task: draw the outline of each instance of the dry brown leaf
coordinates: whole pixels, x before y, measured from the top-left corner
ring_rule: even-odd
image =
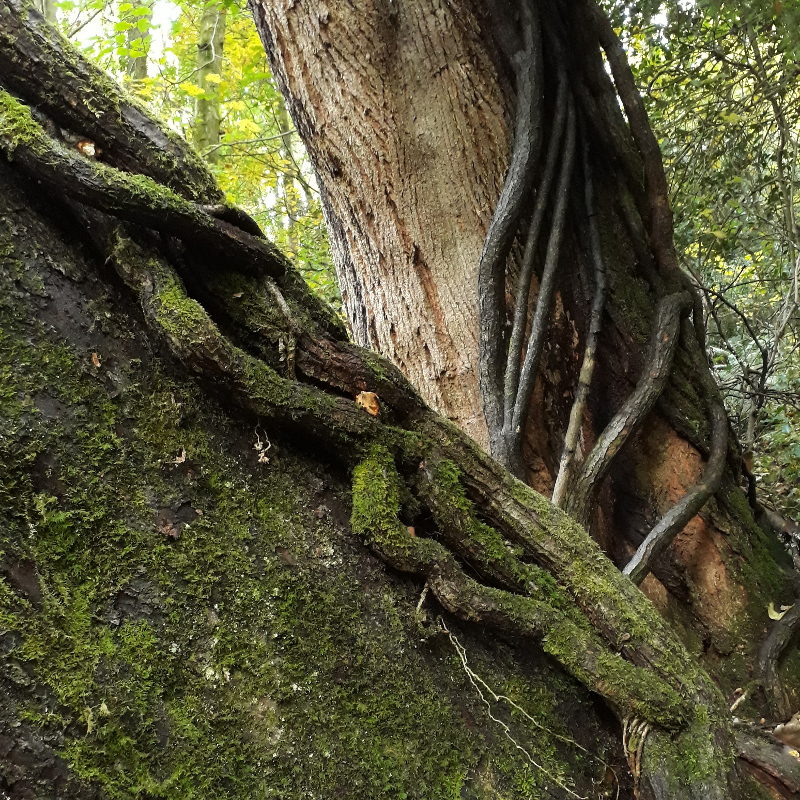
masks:
[[[378,397],[374,392],[360,392],[355,401],[357,405],[365,409],[367,412],[373,416],[377,416],[380,409]]]
[[[99,368],[101,364],[100,360],[97,353],[95,352],[96,353],[92,353],[92,361],[95,368]]]

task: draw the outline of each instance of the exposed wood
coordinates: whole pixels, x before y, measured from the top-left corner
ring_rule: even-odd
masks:
[[[722,404],[713,406],[712,413],[713,424],[710,457],[700,483],[690,489],[679,502],[672,507],[649,533],[623,571],[637,585],[641,583],[651,569],[654,562],[686,525],[702,508],[719,487],[723,476],[728,452],[728,420]]]

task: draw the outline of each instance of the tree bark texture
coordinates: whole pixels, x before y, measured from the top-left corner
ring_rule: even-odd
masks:
[[[0,767],[0,790],[13,797],[337,797],[486,798],[635,796],[649,800],[756,798],[755,788],[737,756],[738,745],[726,695],[740,674],[724,665],[711,675],[640,591],[617,569],[578,523],[501,467],[457,427],[431,411],[393,364],[349,342],[332,314],[310,296],[293,268],[240,211],[220,205],[214,182],[176,138],[170,162],[150,158],[157,137],[127,138],[133,119],[147,118],[146,132],[159,128],[140,108],[124,107],[100,127],[118,146],[93,158],[72,145],[105,102],[78,55],[57,59],[38,13],[3,0],[3,20],[28,34],[22,51],[7,34],[0,41],[0,425]],[[37,106],[42,73],[79,89],[61,127]],[[753,746],[749,751],[788,787],[784,754]],[[375,416],[356,402],[364,391],[378,397]]]
[[[196,83],[204,91],[204,95],[198,96],[195,102],[195,113],[193,123],[193,144],[201,154],[219,144],[221,119],[219,82],[222,72],[225,38],[227,10],[223,5],[211,2],[204,6],[200,19],[198,37]],[[208,154],[209,160],[214,161],[217,157],[217,149]]]
[[[476,269],[488,223],[500,189],[507,153],[509,98],[503,94],[494,63],[481,40],[482,21],[472,8],[440,3],[435,8],[413,3],[359,3],[334,6],[314,2],[306,4],[271,3],[253,6],[273,60],[293,118],[319,176],[344,305],[355,342],[386,354],[398,365],[432,405],[485,445],[488,441],[477,382]]]
[[[744,648],[751,664],[765,630],[768,595],[795,596],[787,571],[758,566],[775,557],[788,567],[755,524],[740,489],[741,465],[732,443],[723,470],[719,463],[727,436],[713,436],[714,405],[704,395],[708,369],[703,352],[681,338],[664,364],[659,385],[651,383],[648,347],[657,328],[659,301],[687,287],[677,267],[658,151],[612,31],[592,3],[543,1],[532,4],[540,16],[543,51],[541,161],[520,223],[523,232],[540,224],[531,293],[521,292],[516,280],[525,272],[524,235],[517,240],[506,265],[504,315],[489,338],[509,340],[521,360],[506,371],[518,381],[529,361],[530,404],[514,410],[506,433],[514,437],[517,419],[525,427],[522,473],[536,490],[551,495],[557,477],[590,327],[598,327],[591,386],[583,405],[572,468],[575,497],[563,503],[590,526],[593,536],[622,570],[658,523],[669,528],[666,549],[655,559],[641,589],[712,659],[738,658]],[[522,4],[394,0],[341,3],[252,0],[250,5],[286,103],[316,169],[352,336],[394,361],[431,404],[513,469],[515,456],[494,447],[489,431],[500,414],[484,412],[478,377],[478,270],[505,180],[515,180],[515,128],[520,92],[519,61],[525,51]],[[570,148],[566,124],[559,128],[563,84],[581,122],[561,241],[549,259],[559,215],[557,183]],[[527,298],[531,347],[519,349],[511,335],[514,297]],[[597,258],[594,241],[599,240],[604,285],[602,314],[592,315]],[[712,451],[718,453],[709,492],[694,495]],[[586,209],[583,187],[591,176],[596,209]],[[545,184],[551,195],[539,224],[536,209]],[[604,67],[603,52],[614,68],[613,83]],[[563,154],[550,170],[549,149]],[[684,526],[685,508],[696,514]],[[546,294],[538,316],[537,294]],[[695,302],[689,293],[683,317]]]

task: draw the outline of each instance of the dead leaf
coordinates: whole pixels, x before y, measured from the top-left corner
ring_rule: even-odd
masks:
[[[768,608],[768,614],[771,619],[776,621],[781,620],[792,606],[787,607],[785,606],[781,606],[781,611],[776,610],[774,606],[773,602],[770,602]]]
[[[184,448],[182,448],[180,454],[174,459],[172,463],[176,465],[181,464],[185,462],[187,457],[186,452]]]
[[[96,352],[92,354],[92,361],[95,368],[100,368],[101,364],[100,360]]]
[[[357,405],[365,409],[371,416],[377,416],[380,409],[378,397],[374,392],[360,392],[355,401]]]
[[[76,146],[79,151],[84,155],[88,157],[93,158],[96,156],[97,150],[94,142],[90,140],[86,139],[78,142]]]
[[[410,535],[410,536],[414,537],[416,536],[415,529],[413,526],[407,526],[407,530]]]

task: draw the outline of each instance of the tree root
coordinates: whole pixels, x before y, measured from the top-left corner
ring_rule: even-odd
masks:
[[[596,361],[596,352],[601,329],[606,290],[606,275],[596,215],[593,178],[588,146],[584,143],[583,154],[586,211],[588,219],[590,247],[594,269],[595,290],[591,308],[589,325],[578,384],[570,414],[563,450],[551,500],[555,506],[561,507],[567,492],[572,471],[576,451]]]
[[[637,667],[606,649],[587,626],[545,601],[484,585],[467,576],[448,549],[434,540],[412,536],[399,519],[401,481],[388,450],[376,444],[354,471],[352,528],[384,562],[398,571],[423,578],[438,601],[446,610],[463,620],[482,624],[514,635],[541,640],[544,651],[555,658],[571,675],[606,699],[614,707],[650,720],[671,729],[689,720],[692,711],[679,694],[649,671]],[[460,550],[467,541],[460,524],[448,539],[460,541]],[[463,507],[456,516],[457,526],[471,509]],[[487,560],[485,551],[479,553],[478,564]],[[438,518],[443,521],[442,508],[438,505]]]
[[[701,482],[688,491],[667,513],[649,533],[623,571],[638,586],[652,568],[654,562],[714,494],[719,489],[727,463],[729,451],[728,444],[728,419],[719,390],[708,370],[698,370],[701,392],[705,400],[712,422],[708,461]],[[705,355],[695,337],[694,327],[684,323],[684,342],[688,351],[696,357]]]
[[[770,629],[759,650],[756,663],[756,671],[764,689],[770,708],[776,719],[785,720],[789,718],[794,710],[779,675],[778,665],[782,655],[800,629],[800,600],[799,598],[780,620],[772,621]]]
[[[600,44],[606,54],[618,94],[626,114],[633,139],[643,159],[649,208],[649,222],[651,246],[663,278],[675,290],[682,285],[681,273],[674,245],[673,217],[669,202],[669,191],[658,142],[650,126],[643,100],[638,90],[623,47],[608,17],[593,0],[589,0],[588,5],[591,10]]]
[[[688,491],[680,501],[673,506],[649,533],[623,571],[635,584],[639,585],[652,568],[654,562],[688,523],[702,508],[720,486],[726,464],[727,446],[728,422],[724,407],[717,405],[712,408],[712,429],[711,454],[701,482]]]
[[[521,449],[531,401],[546,336],[555,290],[557,268],[559,263],[572,178],[576,146],[576,121],[574,101],[570,94],[568,101],[566,137],[556,195],[556,201],[545,263],[542,275],[537,302],[515,398],[511,428],[505,432],[517,473],[522,471]]]
[[[554,120],[550,135],[544,170],[540,183],[537,188],[535,208],[528,231],[515,300],[514,317],[508,352],[504,382],[504,427],[508,430],[513,429],[513,418],[514,406],[518,388],[523,346],[528,320],[528,307],[534,268],[534,260],[545,213],[556,172],[567,118],[568,98],[568,87],[566,79],[563,75],[559,82]]]
[[[194,203],[183,198],[145,176],[134,176],[88,158],[54,141],[32,117],[29,110],[0,89],[0,148],[25,172],[55,194],[113,214],[125,220],[178,238],[194,247],[208,248],[230,269],[281,277],[290,266],[283,254],[269,242],[246,233],[242,229],[211,216]]]
[[[739,758],[775,779],[787,792],[787,797],[800,797],[800,762],[790,751],[791,749],[769,734],[762,731],[741,726],[736,731],[736,742]]]

